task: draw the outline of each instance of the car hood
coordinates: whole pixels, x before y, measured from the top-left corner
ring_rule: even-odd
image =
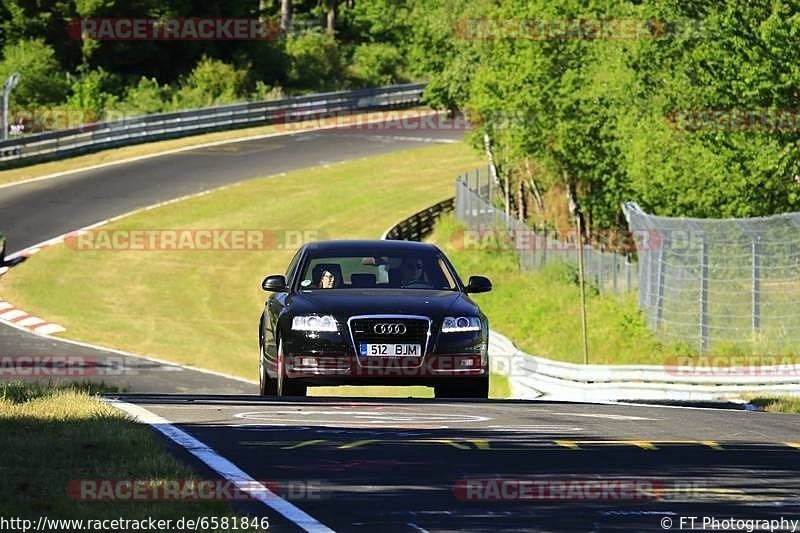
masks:
[[[367,314],[410,314],[434,317],[441,317],[448,314],[460,316],[466,315],[473,316],[480,314],[478,308],[464,293],[453,291],[445,291],[414,289],[381,289],[375,290],[339,289],[328,289],[296,294],[286,300],[293,314],[315,313],[348,316]]]

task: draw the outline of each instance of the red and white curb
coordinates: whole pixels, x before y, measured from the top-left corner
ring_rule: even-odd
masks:
[[[31,315],[6,301],[0,299],[0,322],[2,322],[26,329],[32,332],[42,335],[51,335],[67,331],[62,326]]]
[[[4,300],[0,298],[0,322],[30,331],[37,334],[47,336],[63,333],[66,329],[62,326],[32,315]],[[42,249],[63,242],[65,237],[71,234],[66,234],[48,240],[10,255],[6,259],[7,261],[22,257],[29,257],[37,253]],[[0,270],[0,276],[9,271],[9,267],[2,267]]]

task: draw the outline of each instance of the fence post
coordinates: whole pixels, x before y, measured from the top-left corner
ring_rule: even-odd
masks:
[[[660,329],[663,317],[664,297],[664,291],[665,259],[664,255],[665,244],[662,239],[658,255],[658,267],[657,290],[656,315],[656,330]]]
[[[613,275],[612,282],[612,290],[615,295],[618,294],[618,256],[617,252],[612,252],[612,271]]]
[[[625,264],[626,272],[626,280],[627,292],[631,292],[632,288],[632,272],[631,255],[629,252],[626,256]]]
[[[489,188],[489,192],[486,195],[486,203],[489,204],[489,208],[493,206],[492,201],[492,174],[490,173],[486,175],[486,182]]]
[[[482,198],[480,190],[480,170],[478,167],[476,170],[476,214],[479,220],[480,220],[479,224],[483,223],[484,216],[484,212]]]
[[[708,245],[704,236],[701,242],[700,285],[700,354],[705,356],[708,346]]]
[[[604,293],[604,251],[605,250],[601,249],[598,254],[599,261],[598,278],[598,289],[600,293]]]
[[[752,326],[754,334],[758,332],[760,328],[760,246],[760,242],[757,237],[752,243],[752,310],[753,314],[752,319]]]
[[[751,296],[752,322],[751,322],[753,333],[757,333],[760,328],[760,237],[752,229],[747,222],[743,220],[738,220],[739,224],[749,236],[751,240]]]
[[[547,253],[549,244],[548,239],[548,231],[547,226],[543,223],[542,230],[542,246],[541,255],[541,266],[545,266],[547,262]]]

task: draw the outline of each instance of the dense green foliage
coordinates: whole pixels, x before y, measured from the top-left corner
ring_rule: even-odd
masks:
[[[580,0],[542,0],[472,3],[461,0],[432,0],[415,29],[419,49],[415,50],[416,67],[431,74],[428,101],[442,108],[466,110],[482,119],[472,141],[482,150],[484,132],[491,136],[502,177],[510,179],[512,208],[530,212],[530,176],[545,197],[562,205],[570,185],[575,189],[586,219],[596,228],[623,224],[620,203],[634,198],[646,209],[663,215],[712,217],[761,215],[800,210],[800,124],[758,128],[758,120],[730,128],[724,120],[693,130],[685,120],[685,110],[743,110],[758,113],[797,109],[800,72],[797,59],[800,36],[800,3],[795,0],[777,0],[773,2],[649,0],[639,2]],[[501,35],[484,27],[468,38],[453,29],[463,18],[507,19],[634,19],[654,21],[635,39],[574,38],[480,38]],[[524,194],[515,195],[521,181]]]
[[[477,126],[470,139],[483,152],[484,133],[490,136],[501,177],[509,183],[509,208],[538,223],[563,224],[566,219],[566,191],[574,191],[587,223],[594,228],[624,225],[620,203],[634,198],[647,210],[671,216],[753,216],[800,210],[800,117],[785,128],[727,127],[724,119],[695,131],[687,126],[685,111],[735,110],[756,112],[798,109],[800,18],[800,0],[747,1],[682,0],[493,0],[291,0],[293,28],[281,38],[259,41],[99,41],[72,39],[66,29],[69,21],[81,17],[264,17],[279,21],[283,0],[232,2],[169,0],[0,0],[0,77],[19,70],[24,77],[12,97],[12,108],[61,105],[100,116],[104,113],[147,113],[314,91],[344,89],[427,79],[426,101],[435,108],[467,111]],[[576,21],[619,18],[642,21],[635,39],[591,38],[573,31],[563,38],[506,38],[494,28],[470,34],[467,19]]]
[[[402,47],[406,43],[408,14],[405,1],[381,0],[293,0],[291,30],[264,40],[198,40],[194,41],[158,40],[137,40],[131,41],[78,39],[68,31],[69,22],[83,18],[266,18],[274,30],[280,19],[281,0],[253,0],[245,2],[225,2],[199,0],[0,0],[0,78],[18,70],[23,78],[12,97],[12,109],[32,109],[57,106],[86,111],[86,117],[117,116],[121,113],[148,113],[325,90],[335,90],[403,82],[409,79]],[[329,11],[333,8],[335,17],[329,28]]]

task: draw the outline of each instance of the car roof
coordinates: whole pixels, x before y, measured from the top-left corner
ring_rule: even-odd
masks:
[[[377,240],[337,240],[323,241],[307,243],[305,247],[309,252],[316,253],[341,253],[372,254],[377,251],[384,252],[413,252],[424,253],[439,252],[439,248],[432,244],[413,241],[393,240]]]

